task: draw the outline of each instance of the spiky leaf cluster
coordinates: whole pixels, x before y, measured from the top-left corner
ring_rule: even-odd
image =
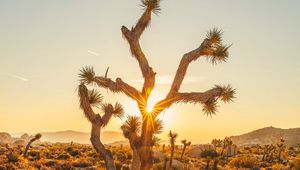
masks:
[[[213,29],[207,32],[206,38],[208,41],[208,49],[206,50],[210,51],[209,54],[208,58],[213,64],[217,64],[218,62],[222,62],[227,60],[228,56],[229,55],[228,50],[231,45],[227,46],[227,45],[222,44],[222,34],[223,34],[222,30],[215,28],[213,28]]]
[[[153,130],[154,134],[158,134],[162,132],[163,128],[163,124],[162,120],[157,119],[153,122],[154,126],[153,124]]]
[[[203,102],[202,109],[202,110],[206,116],[211,116],[217,112],[217,106],[218,108],[217,103],[217,102],[214,98],[210,100],[209,100],[204,103]]]
[[[39,133],[35,135],[34,138],[35,140],[39,140],[42,136],[43,135]]]
[[[186,146],[192,145],[191,144],[190,140],[189,142],[185,139],[181,141],[182,144]]]
[[[229,102],[233,101],[234,97],[235,98],[234,94],[235,96],[235,89],[233,89],[230,85],[224,86],[217,85],[214,87],[221,89],[221,93],[220,98],[223,102]]]
[[[98,106],[102,103],[103,97],[100,92],[94,89],[88,91],[89,102],[91,106]]]
[[[137,136],[138,133],[139,135],[141,128],[141,121],[140,117],[136,116],[127,116],[127,119],[121,127],[121,128],[123,132],[124,137],[127,138],[131,138],[133,136]]]
[[[102,103],[101,105],[101,109],[103,113],[112,113],[114,109],[114,108],[111,104],[107,103]]]
[[[142,7],[150,10],[154,13],[157,14],[161,11],[160,4],[158,4],[162,1],[160,0],[141,0],[142,5],[141,3],[141,5]]]
[[[169,130],[168,138],[169,136],[170,144],[173,145],[174,145],[176,141],[176,139],[178,136],[178,134],[174,132],[170,131]]]
[[[113,116],[116,117],[122,118],[124,115],[124,109],[122,105],[120,103],[116,102],[113,110]]]
[[[89,66],[86,66],[81,69],[79,75],[78,73],[79,79],[79,81],[82,83],[89,84],[93,82],[95,78],[95,73],[93,67]]]

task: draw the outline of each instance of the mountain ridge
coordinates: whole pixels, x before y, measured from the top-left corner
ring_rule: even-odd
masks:
[[[235,144],[239,146],[252,145],[258,144],[262,145],[269,144],[273,144],[275,143],[281,138],[285,139],[285,143],[290,146],[296,146],[299,142],[300,144],[300,128],[290,128],[286,129],[273,127],[274,126],[269,126],[263,128],[257,129],[241,135],[230,136],[230,137]]]

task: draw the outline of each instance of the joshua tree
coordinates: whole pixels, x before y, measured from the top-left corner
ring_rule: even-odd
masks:
[[[128,139],[129,140],[130,146],[133,152],[132,163],[132,169],[136,169],[136,170],[140,169],[140,158],[139,158],[137,146],[138,146],[139,138],[138,140],[139,136],[138,133],[140,133],[141,126],[141,122],[139,117],[137,116],[128,116],[127,120],[126,121],[121,127],[124,137]]]
[[[285,147],[284,143],[285,141],[282,137],[277,144],[278,152],[278,162],[281,162],[281,153],[284,151]]]
[[[265,147],[262,147],[263,151],[262,161],[265,161],[266,159],[275,148],[275,146],[271,144],[272,145],[267,145],[269,144],[263,146]]]
[[[217,156],[217,154],[215,150],[205,150],[203,151],[202,151],[200,156],[205,159],[207,164],[206,163],[206,167],[205,170],[209,170],[209,165],[211,160],[216,158]]]
[[[230,146],[234,143],[232,141],[229,137],[225,137],[223,141],[222,151],[221,152],[221,157],[224,153],[224,150],[227,149],[226,158],[228,155],[228,147],[231,153],[231,151]]]
[[[170,154],[169,169],[173,168],[172,167],[172,163],[174,155],[175,145],[176,139],[178,136],[178,134],[174,132],[170,131],[169,130],[168,138],[169,136],[170,148]]]
[[[188,143],[187,140],[182,140],[181,143],[183,144],[183,148],[182,153],[180,159],[181,161],[183,157],[183,156],[187,146],[191,145],[191,144],[190,140]]]
[[[222,140],[220,139],[213,139],[211,143],[213,145],[214,145],[215,150],[217,150],[217,147],[221,147],[222,145]]]
[[[25,159],[27,156],[27,154],[28,150],[33,142],[40,139],[40,138],[43,136],[39,133],[35,135],[28,143],[24,151],[23,156]]]
[[[152,13],[160,13],[160,0],[142,0],[142,5],[144,8],[144,12],[136,24],[136,25],[129,29],[123,25],[121,29],[123,36],[129,44],[132,56],[137,60],[144,79],[144,83],[141,91],[126,83],[120,78],[116,78],[115,81],[111,79],[105,73],[105,76],[96,76],[92,68],[84,69],[84,73],[82,75],[82,79],[86,84],[93,83],[97,84],[99,87],[108,89],[113,92],[118,93],[123,93],[136,102],[142,117],[142,125],[139,151],[138,149],[141,161],[141,170],[148,170],[152,168],[153,162],[152,147],[153,149],[153,137],[154,133],[153,124],[159,114],[171,106],[175,103],[188,103],[201,104],[206,115],[211,115],[216,112],[217,104],[219,100],[226,102],[230,102],[234,97],[235,90],[230,85],[224,86],[216,85],[211,89],[204,92],[181,92],[179,91],[190,63],[200,58],[206,58],[214,64],[221,62],[226,61],[228,57],[228,50],[230,46],[227,46],[222,43],[222,31],[218,29],[213,29],[208,32],[205,39],[203,41],[197,48],[183,55],[177,70],[170,89],[165,98],[157,102],[153,108],[147,108],[148,99],[155,85],[155,77],[156,73],[150,65],[140,45],[140,37],[150,22]]]
[[[102,96],[99,92],[95,90],[91,90],[89,91],[86,86],[82,82],[79,86],[78,90],[80,99],[80,106],[83,111],[85,116],[92,125],[91,135],[90,140],[92,144],[95,149],[103,158],[105,162],[106,168],[109,170],[114,170],[116,169],[113,158],[111,152],[107,149],[105,147],[102,143],[100,139],[100,136],[101,128],[105,127],[109,122],[112,116],[121,118],[122,117],[124,113],[123,108],[119,103],[116,103],[114,107],[110,104],[104,103],[102,103]],[[102,110],[104,114],[101,116],[97,114],[94,112],[92,107],[99,107],[99,105]],[[79,76],[82,77],[81,73]]]
[[[163,144],[162,147],[162,151],[164,154],[165,150],[165,144]]]
[[[127,119],[121,127],[124,137],[128,139],[129,140],[130,146],[133,152],[133,156],[132,167],[133,170],[137,170],[140,169],[140,163],[141,165],[140,158],[138,152],[138,151],[140,144],[139,144],[141,136],[140,137],[141,127],[142,123],[140,117],[136,116],[128,116]],[[157,134],[161,132],[162,130],[162,121],[156,119],[153,125],[154,130],[154,134]],[[157,142],[158,144],[159,139],[158,138],[154,136],[154,140],[153,138],[154,146]]]

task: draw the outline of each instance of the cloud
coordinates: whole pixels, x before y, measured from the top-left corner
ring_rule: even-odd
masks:
[[[96,56],[99,56],[99,53],[89,50],[87,50],[88,53]]]
[[[28,80],[30,79],[22,77],[18,75],[7,73],[4,73],[0,74],[0,75],[8,77],[15,78],[19,80],[23,81],[27,82],[25,81],[30,81]]]
[[[174,77],[173,75],[160,75],[162,76],[157,75],[156,78],[156,84],[167,85],[168,85],[172,84]],[[200,82],[201,82],[206,78],[199,76],[187,76],[189,75],[185,76],[184,81],[183,79],[183,84],[192,84]],[[138,83],[142,83],[145,81],[142,79],[134,79],[136,80],[131,80]]]

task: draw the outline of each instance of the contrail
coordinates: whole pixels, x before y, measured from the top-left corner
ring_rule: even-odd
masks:
[[[99,53],[89,50],[87,50],[87,52],[93,55],[98,56],[99,56]]]
[[[29,79],[13,74],[7,73],[2,73],[1,75],[14,78],[18,79],[22,81],[29,81]]]

